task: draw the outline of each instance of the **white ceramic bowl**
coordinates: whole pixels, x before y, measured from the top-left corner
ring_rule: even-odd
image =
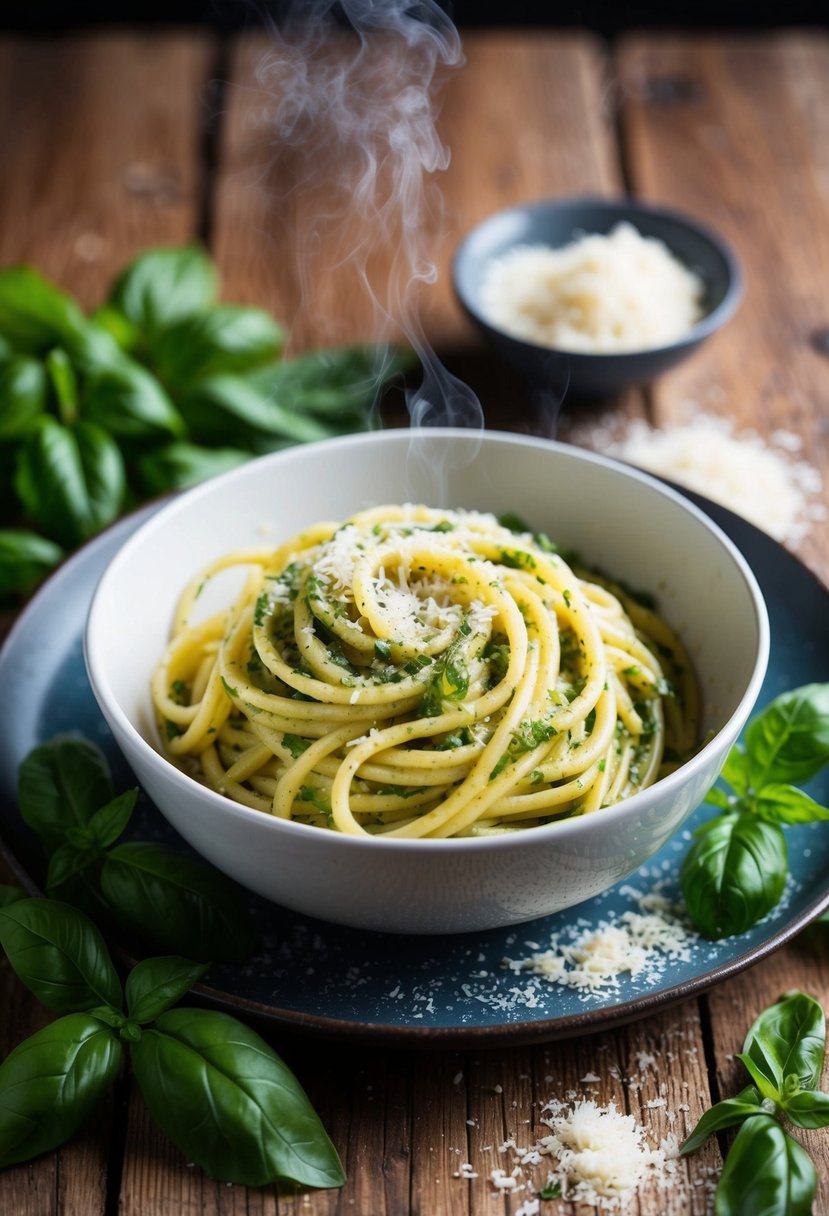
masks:
[[[437,429],[368,433],[295,448],[257,460],[179,496],[136,531],[113,560],[96,590],[87,624],[85,650],[91,686],[113,733],[142,786],[176,830],[210,861],[249,889],[305,914],[357,927],[406,933],[443,933],[479,930],[528,920],[582,902],[630,874],[664,844],[700,802],[715,779],[759,692],[768,658],[768,618],[758,585],[737,549],[707,517],[682,497],[650,477],[607,459],[548,441],[499,433]],[[186,580],[218,554],[263,543],[263,532],[276,542],[321,519],[341,519],[366,506],[406,501],[500,512],[514,511],[598,568],[658,595],[660,610],[681,634],[696,665],[704,700],[703,730],[713,735],[696,756],[671,776],[611,809],[503,837],[413,841],[353,837],[267,816],[206,789],[159,754],[149,689],[151,672],[165,645],[176,600]]]

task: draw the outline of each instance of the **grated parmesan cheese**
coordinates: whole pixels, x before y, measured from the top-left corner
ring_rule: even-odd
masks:
[[[562,1178],[564,1195],[572,1200],[596,1204],[601,1199],[615,1199],[619,1205],[627,1201],[644,1180],[649,1171],[662,1169],[666,1160],[663,1149],[650,1149],[645,1141],[644,1129],[632,1116],[619,1113],[612,1101],[604,1108],[590,1100],[578,1101],[564,1113],[553,1111],[547,1122],[553,1134],[542,1139],[549,1151],[558,1158],[558,1173]]]
[[[623,1211],[646,1186],[653,1186],[662,1192],[679,1187],[687,1190],[687,1177],[678,1169],[679,1147],[676,1136],[668,1135],[655,1147],[648,1143],[646,1129],[631,1115],[620,1112],[613,1101],[602,1107],[596,1101],[572,1097],[565,1102],[553,1099],[543,1104],[540,1122],[549,1130],[528,1146],[518,1146],[512,1137],[498,1148],[499,1153],[509,1153],[507,1165],[490,1169],[489,1176],[495,1194],[535,1191],[535,1197],[526,1200],[518,1211],[537,1212],[538,1194],[535,1167],[547,1164],[547,1186],[558,1184],[562,1199],[589,1205],[596,1210],[610,1212]],[[664,1098],[647,1105],[664,1106]],[[472,1177],[463,1169],[455,1177]],[[487,1146],[480,1151],[489,1152],[492,1146]]]
[[[608,234],[587,234],[557,250],[543,245],[518,245],[491,261],[481,285],[480,308],[488,321],[509,334],[545,346],[568,351],[605,353],[642,350],[667,345],[688,332],[701,317],[704,286],[699,276],[681,264],[661,240],[642,236],[632,224],[620,223]]]
[[[688,408],[685,420],[674,426],[656,429],[639,419],[633,420],[618,434],[610,418],[586,430],[573,429],[571,440],[638,466],[704,494],[741,515],[779,541],[795,546],[808,533],[811,523],[827,519],[827,507],[822,498],[823,484],[820,472],[804,460],[795,458],[802,449],[801,437],[787,431],[775,431],[767,442],[752,430],[736,433],[730,420]]]
[[[652,894],[638,898],[641,911],[627,910],[614,925],[603,921],[595,928],[586,929],[564,942],[559,935],[553,935],[549,948],[522,959],[504,958],[503,964],[515,972],[529,971],[552,983],[594,994],[618,988],[620,976],[627,973],[633,978],[644,972],[650,976],[658,975],[668,960],[689,961],[691,948],[699,936],[683,922],[667,900]]]
[[[418,646],[432,631],[457,628],[464,614],[463,606],[452,600],[452,582],[439,577],[420,578],[411,566],[411,557],[422,543],[422,534],[412,533],[413,513],[408,505],[401,520],[385,523],[382,536],[375,542],[352,524],[345,524],[320,545],[314,561],[315,575],[325,584],[330,596],[344,605],[354,604],[353,583],[357,565],[368,559],[377,558],[393,544],[399,556],[397,564],[387,570],[384,564],[379,564],[372,583],[397,641]],[[461,510],[451,512],[456,524],[444,534],[430,532],[429,546],[450,549],[460,547],[472,532],[496,522],[493,515]],[[474,600],[467,605],[466,616],[473,631],[485,633],[497,612],[497,607]],[[281,585],[270,595],[271,603],[290,603],[290,588]]]

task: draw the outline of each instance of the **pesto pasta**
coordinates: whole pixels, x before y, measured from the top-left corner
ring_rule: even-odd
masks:
[[[167,650],[153,673],[152,694],[165,750],[196,778],[242,804],[269,814],[347,833],[406,839],[488,835],[521,830],[608,807],[656,781],[693,751],[698,739],[698,693],[692,667],[677,636],[649,605],[563,555],[546,537],[482,513],[386,505],[357,514],[345,523],[320,523],[276,548],[230,553],[196,576],[181,597]],[[199,616],[199,598],[206,584],[233,566],[243,568],[244,584],[225,608]]]

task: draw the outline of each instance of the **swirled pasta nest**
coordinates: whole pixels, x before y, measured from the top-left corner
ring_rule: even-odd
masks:
[[[274,549],[230,553],[197,575],[181,598],[168,649],[153,674],[153,696],[165,749],[199,779],[242,804],[273,815],[347,833],[412,838],[501,834],[603,809],[653,783],[694,749],[698,732],[697,691],[691,665],[678,638],[651,606],[566,557],[547,537],[485,513],[387,505],[357,514],[344,523],[320,523]],[[199,598],[206,584],[233,566],[245,570],[244,584],[220,611],[198,616]]]

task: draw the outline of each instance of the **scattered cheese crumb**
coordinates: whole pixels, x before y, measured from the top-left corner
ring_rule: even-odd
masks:
[[[479,1177],[478,1172],[474,1170],[474,1168],[470,1162],[463,1162],[459,1167],[459,1169],[455,1175],[456,1176],[467,1179],[473,1179]]]
[[[749,520],[780,542],[796,545],[804,538],[813,522],[825,521],[829,513],[823,494],[823,483],[819,471],[803,459],[794,459],[804,446],[800,437],[790,432],[775,431],[767,442],[751,429],[736,434],[731,420],[702,412],[688,404],[685,418],[676,425],[653,429],[641,419],[630,420],[618,434],[615,421],[609,418],[587,428],[574,428],[569,439],[621,459],[679,483],[713,499]]]
[[[536,1198],[532,1198],[524,1201],[516,1211],[514,1216],[538,1216],[540,1209],[540,1201]]]
[[[505,1191],[517,1189],[518,1184],[517,1174],[514,1170],[513,1173],[508,1175],[503,1169],[496,1168],[491,1171],[490,1179],[493,1185],[497,1190]]]
[[[619,977],[626,972],[635,977],[645,972],[651,982],[657,980],[668,960],[687,961],[698,936],[663,897],[639,896],[639,907],[652,909],[639,912],[631,910],[622,914],[617,924],[602,922],[595,928],[587,928],[566,941],[554,934],[549,949],[519,960],[504,958],[504,965],[515,971],[530,971],[546,980],[593,995],[619,987]]]
[[[499,1151],[511,1151],[513,1166],[511,1170],[501,1167],[491,1168],[489,1176],[496,1195],[526,1190],[535,1191],[535,1197],[524,1200],[515,1215],[533,1216],[540,1211],[538,1180],[529,1176],[525,1168],[547,1164],[546,1186],[559,1185],[563,1199],[586,1204],[599,1211],[615,1212],[625,1209],[642,1187],[651,1184],[663,1192],[681,1185],[687,1189],[687,1176],[678,1172],[679,1146],[675,1136],[669,1135],[653,1148],[647,1141],[645,1128],[632,1116],[619,1112],[612,1101],[603,1107],[590,1100],[563,1102],[553,1099],[544,1104],[541,1123],[549,1129],[533,1145],[518,1147],[513,1137],[501,1145]],[[474,1177],[471,1165],[464,1164],[455,1177]],[[492,1151],[488,1145],[482,1152]]]

